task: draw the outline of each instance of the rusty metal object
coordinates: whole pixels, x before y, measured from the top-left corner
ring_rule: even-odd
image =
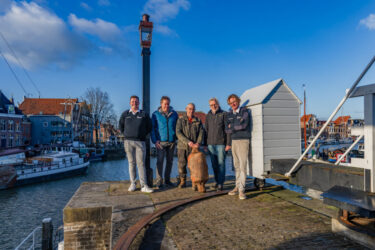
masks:
[[[348,211],[349,210],[340,209],[338,219],[339,222],[346,227],[357,232],[375,237],[375,218],[370,218],[364,217],[352,212]]]
[[[138,233],[146,226],[150,224],[155,219],[159,217],[165,213],[170,211],[180,206],[188,204],[197,201],[202,200],[213,197],[227,194],[230,190],[222,190],[224,191],[211,192],[203,194],[202,195],[186,199],[182,201],[176,202],[170,205],[157,210],[151,214],[145,216],[134,225],[129,228],[125,234],[123,234],[117,242],[113,249],[116,250],[126,250],[128,249]],[[246,189],[246,191],[256,191],[256,188],[249,188],[251,189]]]
[[[346,221],[350,221],[349,216],[349,212],[346,210],[342,210],[342,216],[340,217],[341,219]]]
[[[193,149],[189,156],[188,157],[188,167],[190,171],[190,175],[192,183],[192,187],[195,192],[197,188],[199,190],[198,191],[202,193],[206,192],[205,185],[209,178],[208,172],[208,168],[206,160],[206,156],[196,148],[193,148]]]

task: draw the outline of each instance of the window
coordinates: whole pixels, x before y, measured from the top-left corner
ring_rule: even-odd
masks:
[[[16,131],[18,132],[22,131],[21,130],[20,122],[16,122]]]
[[[13,136],[10,136],[8,142],[8,147],[12,147],[13,145],[13,138],[14,140]]]
[[[1,131],[5,131],[6,129],[6,121],[4,120],[0,120],[0,129]]]
[[[48,122],[43,122],[43,127],[48,127]]]
[[[12,120],[8,120],[8,131],[14,131],[14,121]]]

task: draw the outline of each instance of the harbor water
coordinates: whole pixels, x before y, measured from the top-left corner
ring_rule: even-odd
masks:
[[[97,162],[90,163],[87,174],[59,180],[18,187],[6,190],[0,190],[0,250],[13,249],[35,228],[41,225],[42,219],[49,217],[53,219],[54,229],[62,225],[62,215],[63,209],[75,192],[83,182],[106,181],[117,181],[129,179],[127,159],[120,160]],[[232,168],[232,161],[231,157],[227,157],[226,162],[226,175],[234,175]],[[178,176],[177,161],[175,157],[171,177]],[[155,175],[156,158],[151,158],[151,166],[154,170]],[[213,176],[213,173],[209,158],[207,157],[209,169],[209,174]]]

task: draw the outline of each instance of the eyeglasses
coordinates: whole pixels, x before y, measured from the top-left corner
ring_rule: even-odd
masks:
[[[212,107],[215,106],[219,106],[216,104],[211,104],[208,106]]]
[[[237,103],[238,105],[238,102],[236,101],[232,102],[230,102],[229,105],[232,105]]]

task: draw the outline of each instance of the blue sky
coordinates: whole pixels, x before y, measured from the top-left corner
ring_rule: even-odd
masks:
[[[375,53],[375,1],[265,1],[165,0],[125,1],[103,0],[69,1],[20,1],[0,0],[0,30],[17,57],[12,54],[4,40],[0,39],[0,49],[12,66],[28,94],[37,98],[38,93],[23,72],[19,62],[26,68],[44,98],[81,97],[88,87],[98,87],[109,93],[117,114],[128,107],[129,97],[134,94],[141,95],[141,73],[142,59],[140,55],[139,35],[137,29],[142,13],[149,13],[154,24],[154,29],[151,60],[151,110],[156,109],[161,95],[170,95],[174,108],[182,111],[188,102],[195,102],[198,110],[208,111],[208,98],[216,97],[221,101],[223,109],[227,109],[226,98],[230,93],[242,94],[245,90],[281,77],[302,100],[303,96],[302,84],[307,84],[307,113],[316,113],[321,120],[327,118]],[[15,79],[4,60],[0,57],[0,88],[7,96],[14,96],[16,102],[21,102],[25,93]],[[363,117],[362,98],[357,98],[346,103],[339,115],[348,114],[356,118]],[[366,76],[361,84],[375,83],[375,66]]]

